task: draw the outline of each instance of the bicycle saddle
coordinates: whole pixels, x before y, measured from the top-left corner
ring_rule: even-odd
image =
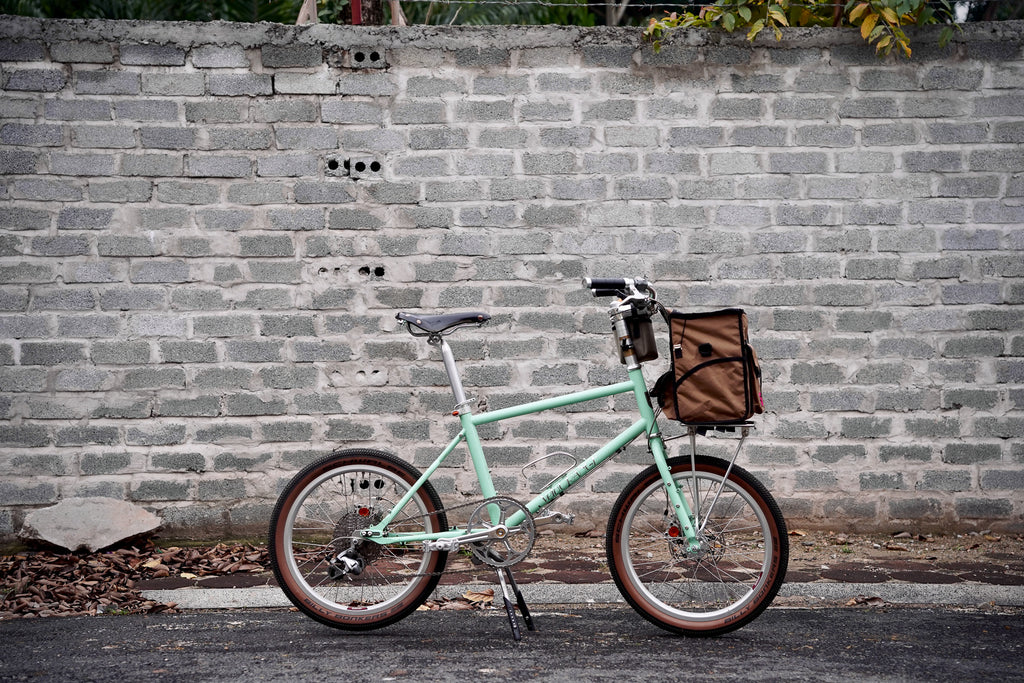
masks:
[[[480,325],[492,318],[488,313],[472,312],[452,313],[437,315],[423,315],[405,312],[400,312],[396,315],[397,319],[430,334],[438,334],[461,325],[474,324]]]

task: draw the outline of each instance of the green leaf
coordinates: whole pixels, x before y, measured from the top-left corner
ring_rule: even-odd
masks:
[[[763,19],[758,19],[752,26],[746,37],[748,41],[753,41],[756,37],[765,27],[765,23]]]
[[[951,40],[953,35],[953,31],[952,27],[945,26],[940,33],[939,42],[939,47],[945,48]]]
[[[752,13],[749,7],[744,5],[744,6],[739,7],[737,11],[739,15],[744,21],[744,22],[749,23],[752,17]]]
[[[736,15],[731,13],[725,13],[722,18],[722,24],[726,31],[731,32],[733,31],[736,25]]]

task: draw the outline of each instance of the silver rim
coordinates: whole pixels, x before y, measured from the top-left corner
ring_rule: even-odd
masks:
[[[704,528],[702,554],[687,554],[685,541],[675,529],[676,523],[660,480],[654,480],[641,494],[626,513],[620,550],[625,567],[626,578],[654,608],[677,619],[698,622],[715,621],[746,606],[768,579],[773,549],[768,520],[752,496],[732,481],[728,482],[708,519],[706,510],[700,510],[699,518]],[[702,506],[709,505],[721,480],[720,476],[698,471],[696,478]],[[689,501],[693,500],[694,477],[690,471],[674,475]]]
[[[429,578],[424,574],[431,561],[431,553],[423,551],[422,544],[403,546],[373,544],[365,547],[366,566],[360,575],[331,579],[328,574],[330,558],[350,546],[353,530],[371,525],[383,518],[410,488],[408,483],[385,469],[363,465],[332,469],[313,480],[302,490],[287,513],[282,541],[285,550],[286,570],[297,583],[303,595],[324,608],[336,611],[351,611],[369,615],[389,609]],[[395,532],[419,532],[432,530],[434,522],[419,496],[414,496],[388,528]]]

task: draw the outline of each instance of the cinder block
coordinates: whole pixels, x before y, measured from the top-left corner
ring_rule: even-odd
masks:
[[[145,44],[126,44],[122,43],[120,47],[120,60],[123,65],[183,66],[185,62],[185,50],[175,45]]]
[[[394,81],[394,77],[386,73],[374,73],[370,74],[345,74],[338,79],[338,95],[349,96],[390,97],[398,93],[398,86]]]
[[[132,500],[142,502],[171,501],[181,501],[189,499],[189,481],[148,480],[141,482],[132,488],[129,495]],[[166,444],[141,444],[145,445],[168,445]]]
[[[323,62],[323,51],[320,46],[313,44],[269,45],[261,46],[261,59],[264,67],[275,68],[308,67],[320,66]]]
[[[331,95],[336,93],[338,86],[336,77],[327,73],[304,74],[285,72],[274,74],[273,86],[276,93],[283,94],[308,94]]]
[[[274,132],[277,145],[279,149],[336,149],[338,145],[338,138],[335,130],[325,127],[314,128],[282,127],[277,127]]]
[[[279,122],[311,122],[316,120],[318,109],[314,102],[303,100],[286,100],[288,101],[257,102],[250,105],[253,113],[253,119],[258,122],[274,123]]]
[[[6,123],[0,129],[0,141],[7,145],[24,146],[60,146],[64,144],[63,126],[55,124],[30,124]]]
[[[37,172],[39,155],[29,151],[7,150],[0,150],[0,175],[23,174],[33,174]]]
[[[273,78],[271,74],[259,73],[231,73],[227,74],[219,73],[210,73],[207,77],[209,94],[215,96],[244,96],[253,97],[273,94]]]
[[[13,69],[2,73],[3,88],[8,91],[60,92],[67,85],[67,75],[63,69]]]
[[[57,365],[78,363],[84,360],[86,345],[80,342],[24,342],[21,346],[21,365]]]
[[[206,177],[243,178],[252,175],[252,162],[248,157],[232,156],[207,156],[189,155],[186,174],[191,177]],[[214,203],[215,199],[200,202],[198,203]],[[217,194],[216,188],[213,188],[213,197]]]
[[[185,121],[215,123],[221,122],[238,123],[246,121],[247,111],[237,101],[215,102],[185,102]]]
[[[140,74],[134,72],[106,70],[76,70],[74,74],[74,93],[82,95],[135,95],[140,93]]]
[[[245,53],[245,49],[240,45],[199,45],[190,51],[191,64],[198,68],[245,68],[250,66],[249,60]]]
[[[147,73],[143,73],[141,88],[143,94],[163,96],[203,96],[206,91],[206,74],[182,72],[170,73]],[[132,74],[138,79],[138,74]],[[139,88],[136,84],[136,93]]]
[[[248,417],[286,414],[286,405],[284,400],[279,398],[272,398],[265,400],[260,396],[255,394],[231,394],[226,397],[225,406],[227,415]]]
[[[161,127],[144,127],[139,130],[141,146],[145,148],[170,149],[191,149],[196,147],[196,130],[189,128]]]

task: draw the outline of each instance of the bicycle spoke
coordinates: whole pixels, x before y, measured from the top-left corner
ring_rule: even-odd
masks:
[[[684,497],[699,508],[700,527],[694,545],[681,534],[658,471],[653,467],[641,474],[622,495],[613,512],[607,537],[620,539],[618,543],[609,543],[609,559],[615,580],[631,604],[651,621],[666,628],[683,632],[726,631],[736,627],[735,623],[753,618],[767,603],[781,581],[781,575],[771,569],[773,545],[769,524],[780,524],[774,513],[769,518],[761,503],[731,477],[750,477],[740,467],[733,470],[729,480],[703,466],[693,469],[689,458],[673,459],[674,475]],[[770,593],[757,590],[770,577],[773,582]],[[754,610],[740,611],[753,600],[758,600]],[[746,613],[742,619],[729,619],[730,614]],[[712,459],[702,456],[694,462],[702,463]]]

